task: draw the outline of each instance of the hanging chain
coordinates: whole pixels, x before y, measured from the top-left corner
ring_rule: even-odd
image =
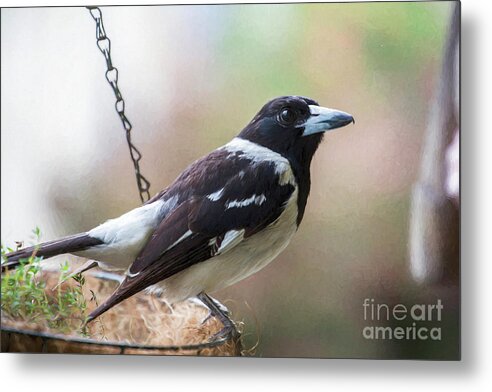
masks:
[[[101,10],[97,7],[87,7],[96,23],[96,32],[97,46],[104,56],[106,61],[107,69],[105,75],[106,79],[113,90],[116,99],[115,108],[119,116],[126,134],[126,138],[133,163],[139,192],[142,203],[150,199],[150,182],[141,174],[139,165],[142,155],[132,142],[131,137],[132,125],[126,116],[125,111],[125,103],[118,86],[118,72],[117,68],[113,66],[111,56],[111,41],[107,36],[104,28]]]

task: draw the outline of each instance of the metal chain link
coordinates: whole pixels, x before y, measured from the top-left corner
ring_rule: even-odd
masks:
[[[96,33],[97,45],[99,49],[105,57],[107,68],[105,76],[113,91],[116,98],[115,108],[119,116],[126,134],[126,138],[133,163],[139,192],[142,203],[150,199],[150,182],[141,174],[139,165],[142,155],[132,142],[131,137],[132,125],[126,116],[125,111],[125,103],[118,86],[118,72],[117,68],[113,66],[111,56],[111,41],[107,36],[104,28],[101,10],[97,7],[86,7],[90,12],[92,17],[96,23]]]

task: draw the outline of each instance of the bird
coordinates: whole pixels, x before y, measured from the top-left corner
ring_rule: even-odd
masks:
[[[88,316],[86,322],[90,322],[120,302],[145,289],[161,293],[170,305],[197,296],[224,325],[223,333],[230,331],[233,326],[232,321],[208,294],[229,286],[251,275],[266,266],[286,248],[303,219],[311,185],[310,165],[326,131],[333,130],[355,122],[353,116],[343,111],[322,107],[314,100],[301,96],[281,96],[267,102],[240,133],[229,142],[192,163],[167,187],[142,205],[114,219],[109,220],[88,231],[13,252],[6,255],[5,267],[12,267],[33,253],[44,258],[68,253],[94,260],[82,267],[81,271],[97,265],[104,269],[124,271],[124,278],[114,292]]]

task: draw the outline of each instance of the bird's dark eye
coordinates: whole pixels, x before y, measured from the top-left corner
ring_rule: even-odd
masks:
[[[293,124],[296,120],[297,115],[295,111],[289,108],[282,108],[280,112],[278,118],[281,124],[285,125],[289,125]]]

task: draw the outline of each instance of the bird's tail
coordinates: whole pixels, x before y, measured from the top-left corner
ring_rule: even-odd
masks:
[[[13,268],[20,264],[20,259],[26,259],[34,255],[46,259],[61,254],[81,251],[93,246],[103,244],[101,240],[94,238],[85,233],[82,233],[43,243],[38,245],[25,248],[5,255],[5,262],[1,264],[2,270],[6,268]]]

